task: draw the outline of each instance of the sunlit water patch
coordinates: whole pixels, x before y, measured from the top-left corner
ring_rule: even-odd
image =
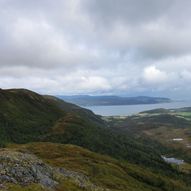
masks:
[[[162,156],[163,159],[168,163],[180,165],[184,163],[184,160],[178,159],[172,157],[168,157]]]

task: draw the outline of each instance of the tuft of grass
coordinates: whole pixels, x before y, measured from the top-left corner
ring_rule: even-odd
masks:
[[[13,184],[7,184],[6,183],[5,188],[4,190],[2,188],[2,191],[6,191],[8,190],[11,191],[48,191],[47,188],[45,188],[38,184],[33,184],[24,186]]]

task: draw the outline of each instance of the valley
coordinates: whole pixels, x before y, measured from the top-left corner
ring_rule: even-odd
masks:
[[[191,1],[186,0],[71,0],[0,0],[0,191],[191,191],[191,90],[190,86],[191,78]]]
[[[145,139],[150,138],[158,144],[163,145],[167,150],[163,152],[164,156],[168,162],[173,161],[170,163],[178,163],[178,168],[182,169],[181,166],[187,166],[187,169],[183,168],[190,173],[191,165],[191,146],[190,148],[191,142],[191,108],[182,108],[178,109],[158,109],[142,112],[136,115],[120,117],[103,117],[103,119],[109,122],[111,126],[120,130],[126,133],[132,133],[136,137],[141,137]]]
[[[0,127],[1,137],[0,141],[1,145],[0,154],[0,190],[5,191],[27,191],[31,190],[42,191],[46,190],[55,191],[128,191],[181,191],[187,191],[191,190],[191,185],[190,178],[191,174],[190,135],[190,108],[173,110],[166,110],[162,109],[144,112],[132,116],[116,117],[103,117],[96,115],[91,111],[69,103],[52,96],[46,96],[25,89],[0,90]]]

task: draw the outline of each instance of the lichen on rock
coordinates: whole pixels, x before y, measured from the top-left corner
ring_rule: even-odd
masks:
[[[6,150],[1,150],[0,155],[0,184],[2,185],[8,183],[18,184],[23,185],[28,185],[34,183],[38,183],[46,187],[52,187],[56,186],[57,182],[54,179],[54,174],[53,168],[43,162],[35,156],[34,155],[20,152],[13,151],[9,151],[5,149]]]
[[[36,185],[38,188],[38,190],[57,190],[60,184],[64,186],[62,183],[66,181],[72,182],[72,184],[77,186],[80,190],[97,191],[109,191],[108,189],[104,189],[92,183],[88,177],[82,173],[76,172],[62,168],[52,167],[44,162],[33,154],[30,154],[26,152],[22,151],[7,149],[1,149],[0,152],[0,190],[5,191],[22,190],[28,187],[29,188],[33,190],[34,189],[30,187]],[[14,185],[14,189],[12,189],[13,187]]]

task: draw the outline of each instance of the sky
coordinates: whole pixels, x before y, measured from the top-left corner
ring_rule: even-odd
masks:
[[[77,94],[83,94],[100,95],[104,94],[129,95],[149,95],[180,98],[189,98],[191,94],[191,0],[35,0],[0,0],[0,88],[25,88],[46,94],[64,95]]]

